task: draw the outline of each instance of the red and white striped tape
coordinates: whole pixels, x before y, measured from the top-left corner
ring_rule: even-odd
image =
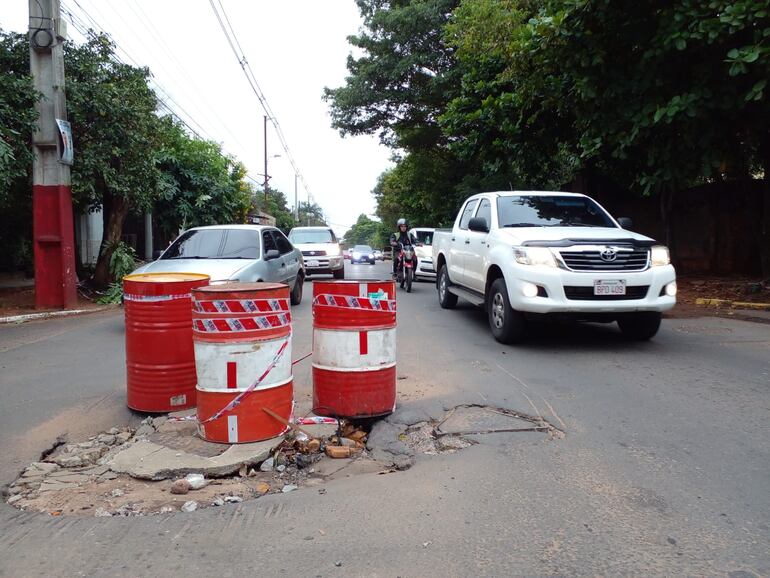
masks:
[[[185,299],[189,300],[191,297],[190,293],[185,294],[167,295],[159,295],[155,296],[151,295],[135,295],[126,293],[124,296],[124,301],[145,302],[158,302],[175,300],[180,299]]]
[[[290,308],[288,299],[261,299],[225,300],[193,300],[193,310],[200,313],[240,313],[273,312],[288,312]]]
[[[250,317],[205,319],[193,319],[193,331],[201,333],[216,333],[239,332],[253,331],[284,327],[290,325],[291,321],[291,314],[287,312],[281,312],[254,316]]]
[[[380,299],[364,297],[357,297],[344,295],[320,294],[313,299],[313,304],[318,305],[345,308],[359,309],[363,310],[389,312],[396,311],[396,300]]]

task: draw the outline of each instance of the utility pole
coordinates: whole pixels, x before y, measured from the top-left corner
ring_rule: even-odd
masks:
[[[267,123],[268,117],[265,115],[263,115],[264,131],[264,195],[265,201],[267,204],[268,196],[268,163],[267,140]]]
[[[38,113],[37,128],[32,137],[34,155],[32,200],[33,204],[33,239],[34,247],[36,308],[70,308],[76,306],[77,298],[70,168],[73,160],[72,135],[66,112],[63,41],[66,37],[66,23],[61,19],[59,0],[29,0],[30,70],[35,88],[41,95],[35,106]]]
[[[295,171],[294,186],[294,194],[295,216],[295,222],[299,223],[299,208],[298,204],[297,185],[298,176]]]

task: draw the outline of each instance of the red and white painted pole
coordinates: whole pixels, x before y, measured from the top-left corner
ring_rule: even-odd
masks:
[[[36,307],[41,308],[72,308],[77,302],[74,232],[70,178],[70,166],[73,160],[72,134],[66,112],[63,43],[66,32],[60,13],[59,0],[29,0],[30,69],[35,90],[42,94],[35,107],[38,113],[37,129],[31,138],[35,156],[33,171],[33,231]]]

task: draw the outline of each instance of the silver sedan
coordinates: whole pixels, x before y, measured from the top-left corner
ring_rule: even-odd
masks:
[[[134,273],[175,272],[199,273],[209,275],[212,281],[277,282],[289,285],[291,292],[291,304],[296,305],[301,302],[305,274],[301,252],[293,246],[280,230],[274,227],[257,225],[217,225],[189,229],[180,235],[156,260],[137,269]]]

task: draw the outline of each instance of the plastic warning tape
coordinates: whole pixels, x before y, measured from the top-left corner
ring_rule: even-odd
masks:
[[[313,299],[313,305],[318,305],[334,307],[358,309],[372,311],[376,311],[389,312],[396,311],[396,300],[391,300],[349,296],[345,295],[319,294]]]
[[[184,294],[168,295],[159,295],[155,296],[151,295],[134,295],[125,293],[124,296],[124,301],[147,302],[158,302],[182,299],[191,299],[191,293]]]
[[[291,314],[287,312],[282,312],[249,317],[206,319],[193,319],[193,330],[202,333],[216,333],[253,331],[284,327],[290,325],[291,321]]]
[[[288,312],[290,308],[288,299],[254,299],[232,300],[193,300],[193,311],[201,313],[227,313],[272,312]]]
[[[264,372],[246,389],[232,400],[223,408],[201,423],[208,423],[217,419],[226,413],[236,408],[246,396],[253,392],[276,366],[287,349],[291,339],[290,334],[283,342]]]

